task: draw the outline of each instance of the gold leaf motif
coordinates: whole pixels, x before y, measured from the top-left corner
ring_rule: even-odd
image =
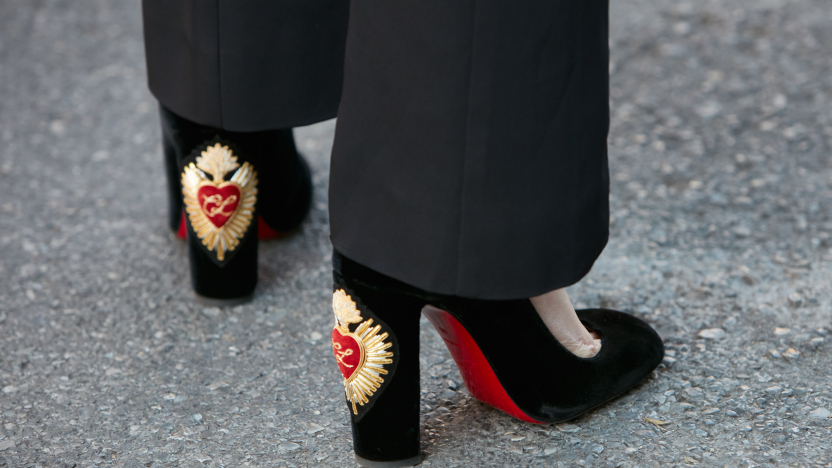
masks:
[[[348,325],[352,323],[360,323],[362,318],[356,304],[352,299],[343,289],[338,289],[333,295],[333,308],[338,326],[344,330],[348,330]]]
[[[240,166],[230,149],[218,143],[204,150],[196,160],[196,164],[192,163],[185,167],[181,179],[183,199],[188,219],[195,233],[209,252],[216,252],[217,260],[224,261],[227,252],[235,251],[251,225],[254,215],[258,191],[257,186],[258,182],[257,173],[248,161]],[[198,199],[199,188],[206,185],[212,185],[218,189],[232,184],[240,191],[240,199],[234,211],[223,225],[218,227],[208,218],[203,210],[203,201]],[[229,181],[224,180],[226,173],[238,168]],[[213,180],[209,179],[205,173],[212,175]]]
[[[222,182],[226,174],[238,168],[237,158],[227,146],[218,143],[203,150],[200,156],[196,158],[196,166],[206,173],[211,174],[215,183]]]

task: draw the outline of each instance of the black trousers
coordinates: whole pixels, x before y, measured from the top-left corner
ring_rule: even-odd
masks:
[[[319,0],[301,2],[254,0],[239,4],[218,0],[143,0],[150,88],[165,106],[194,121],[233,130],[247,131],[302,125],[331,117],[340,98],[330,181],[330,217],[333,246],[348,257],[382,273],[432,292],[484,299],[524,298],[576,283],[587,273],[608,241],[609,187],[606,140],[609,123],[608,90],[608,0],[515,0],[423,0],[419,2],[352,0],[347,13],[344,3]]]
[[[176,114],[198,123],[231,131],[247,132],[305,125],[335,117],[341,92],[345,40],[349,2],[342,0],[142,0],[144,34],[149,87],[162,104]]]

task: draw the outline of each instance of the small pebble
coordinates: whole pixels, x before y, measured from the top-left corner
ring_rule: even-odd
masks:
[[[561,432],[568,433],[574,433],[579,431],[580,427],[570,424],[560,424],[556,426]]]
[[[800,357],[800,352],[797,350],[793,348],[789,348],[788,350],[783,353],[783,356],[790,359],[795,359]]]
[[[285,453],[294,451],[300,449],[300,445],[296,443],[290,442],[285,442],[278,445],[278,452],[281,453]]]
[[[797,307],[801,305],[803,303],[803,299],[801,295],[796,292],[792,292],[794,293],[789,294],[788,299],[789,304],[793,307]]]
[[[809,413],[808,416],[810,418],[818,418],[822,419],[829,418],[831,413],[829,409],[823,408],[817,408]]]
[[[716,340],[724,338],[726,336],[726,332],[720,328],[712,328],[708,329],[704,329],[699,332],[698,336],[702,338]]]
[[[736,417],[737,415],[737,413],[735,411],[731,410],[726,410],[725,413],[727,416]]]
[[[731,230],[739,237],[747,237],[751,235],[751,231],[748,227],[742,226],[737,226]],[[737,197],[737,204],[749,204],[746,202],[751,201],[745,199],[749,197]]]

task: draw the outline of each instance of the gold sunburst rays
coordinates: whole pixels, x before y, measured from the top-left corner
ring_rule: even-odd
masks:
[[[221,261],[225,260],[225,254],[237,248],[252,222],[257,196],[257,174],[253,167],[247,162],[240,166],[229,147],[217,143],[203,150],[200,156],[196,158],[196,165],[192,162],[185,167],[181,180],[185,209],[194,232],[208,251],[216,251],[217,260]],[[229,181],[224,180],[225,174],[237,168]],[[206,173],[211,175],[212,179],[207,178]]]
[[[378,325],[370,329],[373,319],[369,319],[360,325],[354,334],[359,337],[364,357],[360,366],[345,382],[345,390],[348,400],[352,403],[353,413],[357,414],[356,402],[362,406],[369,402],[369,398],[379,389],[384,380],[381,376],[389,373],[382,365],[392,363],[393,352],[386,351],[393,343],[383,341],[389,336],[387,332],[379,334],[382,326]]]
[[[333,295],[333,306],[336,317],[336,325],[333,331],[333,349],[344,379],[344,387],[347,400],[352,404],[353,413],[357,415],[357,405],[362,406],[369,402],[369,398],[378,390],[384,381],[383,375],[387,375],[388,371],[384,365],[393,363],[393,353],[388,350],[393,343],[385,341],[390,335],[386,332],[381,332],[382,325],[372,326],[373,318],[363,322],[355,302],[340,288]],[[358,359],[355,365],[348,364],[343,358],[347,356],[354,356],[357,351]],[[350,332],[348,327],[350,323],[361,323],[354,332]]]

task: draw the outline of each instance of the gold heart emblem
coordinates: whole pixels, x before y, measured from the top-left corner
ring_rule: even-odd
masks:
[[[226,252],[234,251],[250,227],[253,218],[257,196],[257,173],[247,161],[241,167],[229,147],[217,143],[206,148],[196,160],[186,166],[182,174],[181,181],[186,213],[193,230],[209,252],[216,251],[217,260],[224,261]],[[226,174],[237,169],[228,182],[224,180]]]
[[[353,413],[357,414],[357,404],[362,406],[369,402],[369,398],[376,392],[384,381],[382,375],[389,373],[383,366],[392,363],[393,352],[386,351],[393,343],[383,341],[389,337],[387,332],[380,333],[382,326],[378,325],[372,328],[373,319],[363,321],[356,304],[342,288],[333,294],[333,308],[336,318],[336,324],[332,333],[332,341],[333,351],[344,379],[346,397],[352,404]],[[354,332],[349,331],[349,324],[360,323]]]

